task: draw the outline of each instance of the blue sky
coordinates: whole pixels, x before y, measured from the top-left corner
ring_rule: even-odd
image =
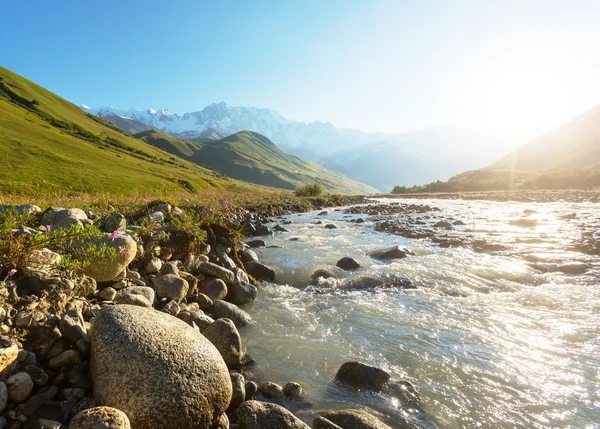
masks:
[[[455,126],[469,128],[547,130],[600,103],[600,0],[506,0],[411,0],[343,0],[203,1],[195,0],[153,1],[14,0],[2,4],[0,64],[36,82],[75,103],[93,106],[112,105],[122,108],[165,108],[178,113],[198,110],[213,102],[271,108],[292,119],[330,121],[336,125],[371,131],[401,132],[433,126]]]

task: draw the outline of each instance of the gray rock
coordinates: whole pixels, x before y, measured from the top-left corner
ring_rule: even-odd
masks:
[[[55,230],[64,229],[68,229],[75,225],[79,226],[83,226],[83,223],[78,219],[70,217],[67,217],[63,218],[55,224],[53,225],[52,229]]]
[[[253,261],[258,262],[258,257],[256,253],[251,249],[245,249],[241,254],[241,258],[242,262],[248,262]]]
[[[174,262],[168,262],[164,264],[160,270],[160,274],[164,275],[167,274],[172,274],[178,276],[180,276],[180,272],[178,267],[177,266]]]
[[[354,259],[350,257],[346,256],[337,261],[336,266],[342,269],[347,270],[353,270],[357,269],[361,267],[359,263]]]
[[[364,411],[356,409],[347,410],[333,411],[321,413],[321,416],[339,426],[345,429],[393,429],[376,417]],[[399,429],[404,427],[406,426],[399,426]]]
[[[272,399],[277,399],[285,397],[283,387],[273,382],[267,381],[260,384],[257,391],[267,398]]]
[[[330,278],[336,278],[335,274],[330,270],[326,269],[317,269],[311,276],[311,284],[315,285],[316,284],[318,283],[318,279],[321,278],[327,279]]]
[[[271,232],[267,226],[263,225],[260,225],[256,226],[254,234],[256,236],[260,236],[269,235],[272,233]]]
[[[115,301],[119,304],[126,305],[130,305],[142,307],[147,308],[152,308],[153,304],[149,301],[142,295],[132,294],[127,294],[125,295],[118,295]]]
[[[114,288],[110,287],[108,287],[98,292],[97,296],[100,300],[105,301],[114,301],[115,298],[117,294],[117,292]]]
[[[58,274],[59,270],[59,265],[62,259],[61,255],[48,249],[45,248],[40,250],[32,250],[25,262],[24,266],[20,268],[25,276],[33,276],[40,277]]]
[[[212,312],[217,319],[223,318],[227,318],[231,320],[238,328],[246,325],[252,321],[250,315],[235,305],[225,301],[215,301],[212,308]]]
[[[215,321],[202,331],[203,335],[217,348],[223,358],[229,369],[234,369],[242,366],[243,355],[242,342],[240,335],[235,325],[230,319],[223,318]]]
[[[183,322],[167,314],[138,307],[122,305],[104,308],[95,318],[92,327],[91,373],[93,378],[94,397],[97,403],[117,408],[129,416],[133,428],[140,429],[162,428],[169,429],[192,427],[202,429],[207,429],[217,425],[221,415],[228,407],[232,396],[231,380],[226,366],[219,352],[206,338]]]
[[[17,403],[22,402],[28,399],[33,389],[34,384],[31,378],[28,373],[24,372],[19,372],[9,377],[6,381],[6,383],[8,394],[8,401],[12,403]]]
[[[394,246],[384,249],[379,249],[369,253],[369,256],[376,259],[398,259],[407,257],[409,255],[414,255],[414,253],[408,249],[398,246]]]
[[[365,223],[365,220],[362,218],[357,218],[356,221],[357,224]]]
[[[2,382],[0,382],[0,413],[3,413],[7,406],[8,402],[8,390],[6,384]]]
[[[155,211],[155,212],[149,214],[141,217],[135,222],[139,225],[141,225],[145,222],[149,222],[162,223],[164,220],[165,216],[163,212],[159,211]]]
[[[313,420],[312,427],[314,429],[344,429],[327,419],[323,417],[317,417],[317,418]]]
[[[89,342],[89,337],[88,337],[84,319],[80,309],[74,309],[72,310],[67,310],[61,317],[59,324],[59,329],[64,338],[72,345],[76,345],[79,340],[83,339]]]
[[[240,405],[245,401],[246,394],[245,385],[245,380],[243,375],[239,373],[231,373],[231,379],[233,391],[232,397],[229,408],[228,407],[228,412],[232,412]]]
[[[350,386],[359,389],[379,390],[387,383],[391,376],[388,372],[378,368],[357,362],[345,362],[339,369],[336,375],[336,381]]]
[[[236,305],[242,305],[254,301],[258,294],[257,288],[249,283],[245,283],[236,281],[227,287],[228,293],[225,299],[230,302]]]
[[[202,283],[202,284],[199,288],[199,292],[209,297],[212,301],[216,301],[224,299],[228,293],[228,288],[224,281],[218,278],[211,278]]]
[[[78,208],[71,208],[69,209],[58,209],[54,211],[48,213],[43,216],[41,223],[43,225],[55,225],[63,219],[66,218],[73,218],[81,221],[89,219],[88,218],[85,212]]]
[[[247,245],[251,248],[265,247],[266,246],[266,242],[263,240],[257,239],[255,240],[251,240],[246,242]]]
[[[102,282],[109,281],[114,279],[125,270],[129,263],[136,257],[137,251],[137,245],[133,238],[128,235],[121,235],[113,240],[107,235],[98,239],[80,241],[74,247],[75,249],[80,248],[85,248],[91,245],[95,245],[99,247],[105,245],[114,249],[116,253],[115,255],[100,256],[91,258],[88,266],[84,269],[85,274],[93,278],[98,282]]]
[[[154,257],[145,263],[144,269],[147,275],[151,274],[155,274],[159,272],[161,269],[163,265],[162,260],[156,257]]]
[[[235,282],[249,283],[249,279],[248,276],[244,270],[238,267],[234,267],[232,270],[234,273],[235,278]]]
[[[185,297],[189,288],[188,282],[182,278],[172,274],[168,274],[152,278],[152,282],[155,288],[156,295],[160,298],[165,298],[178,301]]]
[[[117,409],[105,406],[101,406],[83,410],[73,417],[67,429],[131,429],[130,421],[125,413]]]
[[[121,213],[115,212],[104,218],[100,223],[101,227],[104,232],[111,233],[114,231],[124,230],[127,225],[126,219]]]
[[[210,276],[218,278],[222,280],[227,284],[231,283],[235,281],[235,277],[234,273],[230,270],[210,262],[201,262],[197,268],[199,272]]]
[[[197,326],[201,332],[214,322],[214,319],[213,319],[200,310],[190,312],[188,311],[183,311],[179,313],[177,317],[182,320],[186,323],[191,326]]]
[[[302,398],[303,394],[303,390],[300,384],[295,382],[288,382],[290,383],[286,383],[283,387],[283,390],[286,397],[291,400],[298,400]]]
[[[210,309],[213,305],[213,301],[207,296],[201,293],[197,293],[199,294],[195,295],[195,299],[199,306],[201,310],[205,311],[206,310]]]
[[[258,392],[258,385],[255,381],[250,381],[245,384],[245,390],[246,394],[245,395],[245,399],[246,401],[255,399]]]
[[[72,349],[65,351],[57,356],[49,360],[49,367],[52,369],[56,369],[68,366],[71,366],[79,364],[83,361],[83,359],[79,351]]]
[[[244,266],[247,272],[253,277],[259,280],[274,281],[276,277],[276,273],[274,269],[270,267],[259,262],[251,261],[245,263]]]
[[[41,390],[29,399],[23,406],[23,411],[25,415],[29,417],[35,413],[45,402],[53,400],[56,395],[57,395],[59,390],[57,386],[50,386]]]
[[[310,429],[310,427],[297,418],[291,412],[278,405],[251,400],[245,402],[238,407],[234,413],[239,425],[241,429]]]
[[[166,203],[161,203],[156,206],[155,209],[156,212],[170,213],[172,209],[172,207],[170,204]]]
[[[160,310],[175,317],[180,313],[181,309],[180,305],[175,301],[171,300]]]
[[[124,297],[131,295],[137,295],[141,296],[152,305],[155,300],[155,291],[151,287],[145,286],[130,286],[124,288],[119,291],[117,295],[116,302],[120,303],[124,303]]]
[[[334,224],[326,224],[324,228],[327,229],[337,229],[338,227]]]

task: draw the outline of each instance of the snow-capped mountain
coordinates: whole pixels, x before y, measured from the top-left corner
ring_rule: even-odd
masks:
[[[390,191],[393,186],[421,184],[437,180],[446,180],[453,175],[491,163],[526,141],[528,136],[495,132],[479,132],[448,127],[431,128],[417,132],[397,134],[370,133],[352,129],[338,128],[328,122],[300,122],[287,119],[271,109],[250,107],[233,107],[223,102],[212,104],[199,111],[181,115],[165,110],[153,110],[119,109],[112,107],[91,108],[82,104],[84,111],[104,118],[130,133],[153,129],[164,131],[176,137],[191,139],[201,137],[208,130],[214,130],[225,135],[231,135],[244,130],[254,131],[265,136],[287,152],[308,158],[329,168],[355,177],[372,184],[383,191]]]

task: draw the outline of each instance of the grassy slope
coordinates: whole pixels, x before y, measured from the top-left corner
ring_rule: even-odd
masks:
[[[154,131],[146,131],[135,136],[170,153],[178,155],[198,164],[209,166],[231,177],[257,184],[292,190],[302,183],[317,181],[324,185],[326,190],[347,193],[372,193],[377,191],[368,185],[322,167],[317,164],[282,151],[269,140],[260,134],[248,131],[243,131],[228,137],[219,140],[198,142],[174,138],[168,134]]]
[[[215,171],[172,156],[137,139],[130,137],[108,123],[85,113],[81,109],[39,86],[0,66],[0,159],[4,162],[0,172],[0,193],[44,194],[58,191],[72,193],[100,193],[107,192],[131,195],[188,191],[198,191],[209,188],[224,189],[250,189],[247,185],[230,179]]]

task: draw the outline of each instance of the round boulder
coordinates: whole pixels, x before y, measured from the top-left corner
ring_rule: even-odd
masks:
[[[86,242],[80,243],[74,247],[86,249],[93,245],[99,248],[105,245],[112,248],[116,251],[116,255],[107,255],[97,256],[90,259],[89,264],[84,270],[86,275],[92,277],[98,282],[105,282],[115,279],[119,274],[123,272],[130,262],[136,257],[137,251],[137,244],[130,235],[120,235],[113,239],[108,235],[101,238],[90,240]]]
[[[188,282],[184,279],[173,274],[164,274],[166,275],[157,276],[152,279],[156,294],[160,298],[165,298],[178,301],[185,297],[189,288]]]
[[[360,389],[379,390],[387,383],[391,376],[388,372],[378,368],[357,362],[345,362],[339,369],[335,377],[338,382]]]
[[[203,335],[214,345],[221,354],[225,362],[230,369],[239,368],[242,364],[243,354],[241,337],[234,323],[230,319],[224,318],[215,321],[202,331]]]
[[[203,335],[182,321],[164,313],[136,306],[121,305],[104,308],[94,319],[91,332],[91,354],[90,361],[94,398],[98,404],[114,407],[125,412],[135,429],[163,428],[168,429],[191,427],[201,429],[209,429],[217,424],[222,414],[228,407],[232,396],[232,387],[228,369],[219,352]]]
[[[68,429],[131,429],[130,422],[126,414],[119,410],[114,408],[101,406],[87,409],[84,410],[75,415],[69,424]]]
[[[222,300],[227,296],[228,292],[228,288],[224,281],[218,278],[212,278],[207,280],[200,286],[199,291],[210,298],[214,301]]]
[[[251,400],[243,403],[236,409],[235,414],[239,425],[241,429],[310,429],[310,427],[297,418],[291,412],[278,405]]]
[[[346,256],[337,261],[336,266],[342,269],[347,270],[353,270],[357,269],[361,267],[359,263],[354,259],[350,257]]]

